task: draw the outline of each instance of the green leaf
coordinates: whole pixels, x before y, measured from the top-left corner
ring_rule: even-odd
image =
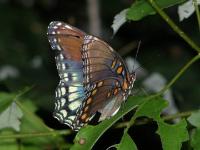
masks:
[[[191,141],[191,145],[193,149],[194,150],[200,150],[200,129],[198,128],[199,129],[195,129],[194,133],[192,134]]]
[[[6,93],[1,92],[0,95],[0,113],[4,111],[12,102],[14,100],[15,96],[14,94]]]
[[[187,118],[188,122],[194,126],[197,127],[193,130],[192,134],[191,139],[191,145],[194,150],[200,150],[200,110],[196,111],[198,112],[193,112],[191,116]]]
[[[135,21],[137,21],[145,17],[145,16],[152,15],[156,13],[154,9],[153,9],[148,1],[149,0],[138,0],[137,2],[136,0],[128,10],[127,13],[127,19]],[[155,0],[155,1],[158,5],[159,6],[161,7],[159,8],[167,8],[186,1],[187,0]]]
[[[166,150],[176,150],[181,148],[181,144],[189,138],[187,130],[187,124],[185,120],[183,120],[179,123],[174,125],[172,125],[165,123],[163,119],[160,116],[160,115],[162,111],[167,105],[167,101],[160,97],[155,97],[157,98],[153,98],[145,102],[141,105],[138,108],[135,114],[134,118],[145,116],[153,119],[157,122],[158,126],[158,130],[157,132],[160,136],[162,144],[163,149]]]
[[[128,112],[132,110],[137,106],[144,102],[145,101],[147,97],[130,97],[124,105],[123,108],[123,110],[121,110],[114,116],[113,117],[102,122],[96,126],[89,126],[89,125],[81,129],[77,134],[74,141],[75,143],[72,147],[71,149],[76,150],[80,150],[78,149],[85,150],[92,149],[93,146],[96,142],[106,130],[107,130],[118,120],[124,115],[128,113]]]
[[[191,123],[189,124],[191,124],[196,127],[200,128],[200,110],[196,111],[198,112],[193,112],[191,116],[189,117],[188,118],[187,120]]]
[[[137,148],[134,142],[128,134],[129,133],[125,133],[122,138],[120,144],[117,146],[117,150],[137,150]]]
[[[158,121],[159,119],[160,121],[160,114],[165,107],[167,107],[168,103],[167,101],[160,97],[156,97],[156,98],[151,99],[147,101],[140,106],[136,112],[136,117],[139,117],[146,116],[153,119]]]
[[[9,138],[11,139],[1,139],[0,142],[0,150],[18,150],[19,148],[17,145],[17,140],[15,139]],[[12,131],[2,131],[0,135],[4,135],[11,134],[14,132]]]
[[[35,133],[46,132],[51,131],[51,129],[47,127],[41,119],[34,113],[37,109],[37,108],[33,103],[31,100],[27,99],[22,103],[17,102],[24,114],[23,119],[22,117],[21,132],[24,133],[31,133],[31,132]],[[47,136],[47,137],[28,138],[24,138],[23,137],[22,142],[28,144],[32,143],[35,144],[39,144],[54,143],[54,141],[52,137],[51,136]]]
[[[161,140],[163,149],[166,150],[180,150],[181,148],[182,142],[187,141],[189,138],[187,130],[187,122],[184,120],[183,120],[178,123],[179,124],[171,125],[167,124],[163,122],[159,122],[158,125],[159,126],[158,129],[157,133],[160,135]]]
[[[23,115],[22,111],[21,110],[16,104],[14,101],[7,109],[0,114],[0,129],[7,128],[12,128],[17,131],[21,130],[20,129],[20,127],[21,121],[20,121]]]

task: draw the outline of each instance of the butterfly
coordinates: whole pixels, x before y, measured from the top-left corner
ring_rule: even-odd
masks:
[[[94,117],[97,112],[101,114],[98,121],[102,121],[115,115],[119,110],[121,105],[127,98],[130,94],[136,77],[135,71],[130,74],[123,60],[117,52],[104,41],[94,36],[89,35],[75,27],[60,21],[54,21],[49,24],[47,33],[49,42],[52,48],[55,52],[55,56],[56,64],[60,80],[55,92],[55,108],[53,116],[62,123],[67,125],[76,131],[85,125]]]

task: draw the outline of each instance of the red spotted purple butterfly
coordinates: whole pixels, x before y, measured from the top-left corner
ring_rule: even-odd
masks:
[[[121,105],[127,98],[131,91],[136,77],[134,72],[130,74],[124,62],[117,52],[112,49],[109,45],[100,39],[91,35],[89,35],[74,27],[62,22],[54,21],[49,24],[47,33],[50,44],[53,50],[55,50],[56,55],[55,57],[60,81],[56,89],[55,96],[55,110],[53,115],[62,123],[66,124],[76,131],[89,122],[97,112],[101,113],[99,121],[101,121],[114,115],[117,113]]]

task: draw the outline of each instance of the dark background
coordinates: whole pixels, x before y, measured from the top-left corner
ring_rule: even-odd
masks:
[[[51,116],[54,106],[53,101],[55,88],[59,80],[54,59],[54,53],[50,48],[46,33],[48,24],[52,21],[63,21],[79,28],[88,33],[90,30],[88,15],[88,1],[78,0],[71,1],[67,0],[0,0],[0,70],[6,66],[11,66],[18,70],[18,76],[10,77],[0,78],[0,91],[15,92],[27,86],[34,86],[27,96],[33,100],[40,109],[37,113],[45,122],[49,126],[55,129],[69,128],[60,124]],[[129,7],[133,1],[127,0],[101,0],[99,4],[100,10],[101,32],[101,38],[105,39],[113,48],[125,57],[130,56],[135,57],[135,53],[137,45],[131,49],[125,54],[120,50],[126,46],[131,42],[139,43],[140,39],[142,43],[140,48],[139,55],[137,59],[148,72],[159,72],[169,81],[181,68],[188,61],[196,54],[187,43],[182,40],[158,15],[149,16],[140,21],[134,22],[129,21],[123,25],[112,39],[112,31],[111,26],[114,16],[122,10]],[[199,62],[193,65],[176,83],[172,88],[174,99],[180,111],[193,110],[199,108],[200,88],[200,71]],[[155,134],[156,128],[156,123],[151,123],[147,125],[133,127],[129,132],[132,136],[140,149],[150,148],[159,149],[160,147],[159,137]],[[174,6],[165,10],[168,14],[196,43],[200,43],[198,26],[195,14],[182,22],[178,21],[177,7]],[[99,145],[105,148],[118,142],[123,132],[123,129],[114,129],[108,131],[100,140],[94,149],[98,149]],[[67,140],[73,141],[74,134],[65,138]],[[140,88],[140,80],[138,80],[135,85]]]

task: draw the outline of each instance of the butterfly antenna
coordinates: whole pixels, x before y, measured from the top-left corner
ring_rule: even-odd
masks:
[[[136,71],[134,71],[137,58],[141,44],[141,39],[138,44],[138,45],[135,57],[134,62],[133,69],[134,73]]]

